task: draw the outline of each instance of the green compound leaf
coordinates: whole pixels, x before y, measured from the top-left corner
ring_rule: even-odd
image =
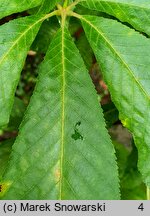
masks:
[[[28,17],[22,18],[15,20],[9,22],[0,27],[0,127],[4,126],[8,123],[11,110],[13,103],[13,99],[15,92],[19,79],[21,70],[22,70],[27,53],[39,29],[41,24],[44,19],[44,17],[40,16],[32,16]]]
[[[108,86],[112,96],[114,102],[120,113],[120,118],[125,126],[132,132],[138,149],[139,159],[139,168],[143,176],[145,183],[150,187],[150,87],[149,83],[150,77],[150,40],[140,34],[116,21],[108,19],[95,17],[91,16],[82,16],[81,19],[88,39],[95,53],[97,59],[102,69],[105,80]]]
[[[81,0],[82,5],[91,9],[101,11],[109,14],[116,17],[123,22],[126,22],[130,24],[136,29],[143,32],[148,33],[146,34],[150,35],[150,0],[104,0]]]
[[[58,31],[50,46],[45,59],[40,68],[39,80],[24,119],[20,128],[20,133],[14,145],[9,166],[4,176],[2,185],[9,186],[8,191],[4,195],[3,199],[91,199],[119,199],[118,176],[117,168],[115,158],[114,149],[106,129],[102,113],[94,87],[78,51],[71,38],[67,30],[64,28]]]
[[[31,8],[35,7],[41,4],[42,2],[42,0],[22,0],[24,1],[20,0],[0,0],[0,19],[11,14],[24,11]]]

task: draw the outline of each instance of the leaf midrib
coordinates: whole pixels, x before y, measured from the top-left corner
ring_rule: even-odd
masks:
[[[65,66],[64,49],[65,45],[64,44],[64,28],[65,28],[63,24],[62,27],[62,39],[61,37],[62,41],[62,102],[61,119],[61,144],[60,161],[60,180],[59,197],[60,201],[62,198],[62,190],[63,174],[63,168],[64,152],[64,129],[65,113]]]
[[[148,99],[149,101],[150,99],[150,97],[144,89],[143,87],[136,78],[134,74],[133,75],[132,71],[128,65],[122,58],[119,52],[118,53],[114,47],[113,47],[111,43],[104,35],[101,31],[100,32],[98,28],[97,30],[97,26],[96,28],[92,23],[82,16],[80,14],[80,18],[86,22],[87,23],[99,33],[109,46],[114,52],[123,63],[127,69],[129,73],[133,78],[144,94]]]

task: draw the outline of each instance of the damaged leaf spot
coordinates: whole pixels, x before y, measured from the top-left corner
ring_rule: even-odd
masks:
[[[58,168],[55,172],[56,183],[57,182],[60,180],[60,170]]]
[[[129,126],[129,119],[125,118],[127,119],[121,119],[121,124],[122,122],[123,126],[128,128]]]
[[[6,182],[4,183],[0,183],[0,197],[2,197],[7,191],[10,187],[12,183],[10,182]]]
[[[79,131],[79,127],[81,124],[80,120],[79,122],[76,123],[74,129],[74,134],[72,134],[71,138],[72,136],[72,139],[76,140],[80,139],[83,140],[83,137]]]

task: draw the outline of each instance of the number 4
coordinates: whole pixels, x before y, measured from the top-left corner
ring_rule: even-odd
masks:
[[[139,210],[143,211],[144,209],[143,203],[141,203],[138,208]]]

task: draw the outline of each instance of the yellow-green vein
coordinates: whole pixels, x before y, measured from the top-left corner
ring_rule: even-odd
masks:
[[[64,49],[64,38],[65,18],[65,14],[62,14],[62,39],[61,37],[62,41],[62,110],[61,117],[62,115],[61,122],[61,147],[60,164],[60,183],[59,198],[61,201],[62,197],[62,190],[63,174],[63,167],[64,151],[64,135],[65,113],[65,66]]]

